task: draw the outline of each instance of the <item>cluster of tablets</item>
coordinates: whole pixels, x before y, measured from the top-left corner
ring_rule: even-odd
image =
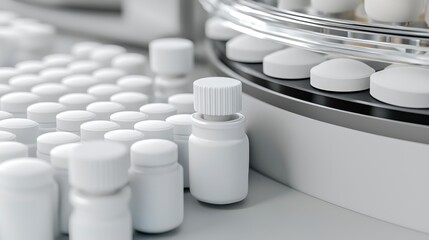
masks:
[[[54,26],[48,24],[42,23],[37,20],[28,18],[22,18],[12,12],[4,11],[0,11],[0,66],[11,66],[19,61],[38,59],[52,52],[56,35],[56,30]]]
[[[399,0],[395,1],[385,0],[278,0],[278,8],[286,10],[301,10],[306,8],[310,8],[324,14],[338,14],[353,11],[361,9],[364,15],[368,16],[372,20],[388,23],[402,23],[411,22],[425,15],[426,4],[427,0]],[[426,21],[429,22],[429,12],[426,15]]]
[[[155,39],[149,46],[151,71],[156,74],[155,81],[145,75],[147,60],[144,55],[133,53],[118,45],[107,45],[94,42],[82,42],[74,45],[70,53],[49,55],[37,60],[19,62],[15,67],[0,67],[0,238],[6,240],[50,240],[61,233],[68,234],[75,240],[97,239],[112,240],[132,238],[133,229],[148,233],[160,233],[172,230],[182,223],[184,216],[184,188],[190,188],[192,195],[200,201],[215,204],[229,204],[243,200],[248,194],[249,142],[245,133],[245,117],[238,113],[241,109],[241,82],[227,78],[208,78],[191,81],[187,75],[194,67],[193,43],[187,39]]]
[[[424,80],[429,74],[429,69],[420,66],[394,65],[385,68],[379,63],[368,61],[361,61],[344,58],[333,58],[317,53],[291,47],[287,47],[278,43],[245,35],[241,35],[227,27],[226,23],[218,19],[212,19],[207,22],[207,36],[212,39],[226,41],[226,56],[231,60],[246,63],[263,63],[263,74],[275,78],[289,80],[310,79],[311,86],[321,90],[342,93],[364,91],[370,89],[370,94],[377,100],[393,105],[410,108],[429,108],[429,81]]]

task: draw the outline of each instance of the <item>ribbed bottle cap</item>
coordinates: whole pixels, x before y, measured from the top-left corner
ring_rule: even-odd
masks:
[[[121,78],[125,76],[126,74],[125,72],[119,69],[111,68],[103,68],[98,70],[93,73],[93,76],[99,83],[116,84],[117,81]]]
[[[76,61],[68,65],[68,70],[73,74],[91,74],[95,71],[101,68],[102,66],[97,62],[89,60],[79,60],[81,61]]]
[[[123,91],[121,87],[117,85],[113,84],[97,84],[97,85],[90,87],[87,91],[87,93],[93,96],[99,101],[109,101],[111,96],[120,92]]]
[[[68,132],[49,132],[51,133],[46,133],[42,135],[37,138],[37,148],[38,152],[49,155],[50,151],[54,148],[61,145],[71,143],[75,143],[80,141],[80,137],[78,135]]]
[[[176,107],[177,109],[177,113],[180,114],[190,114],[195,112],[194,109],[194,98],[193,94],[187,93],[183,94],[177,94],[170,97],[169,96],[168,103]]]
[[[96,42],[79,42],[81,43],[76,43],[76,44],[72,46],[71,53],[75,58],[81,60],[85,60],[89,59],[91,52],[96,48],[100,46],[101,46],[101,44]]]
[[[124,145],[129,151],[131,146],[131,145],[138,141],[143,140],[144,136],[144,134],[136,130],[124,129],[119,130],[110,131],[104,135],[104,139],[107,141],[116,142]]]
[[[5,111],[0,111],[0,120],[8,119],[13,117],[13,114],[10,113]]]
[[[92,103],[97,101],[97,99],[93,96],[88,94],[82,93],[73,93],[71,94],[67,94],[63,96],[59,99],[59,103],[64,104],[62,105],[66,106],[67,110],[85,110],[88,105]]]
[[[140,112],[134,111],[121,111],[123,112],[118,112],[111,115],[110,118],[111,121],[115,122],[120,125],[122,129],[134,129],[134,125],[137,123],[141,121],[148,120],[148,116],[145,114]]]
[[[144,113],[149,116],[149,120],[164,120],[170,116],[177,114],[177,108],[172,105],[164,103],[154,103],[150,104],[146,104],[140,108],[140,112]]]
[[[135,124],[134,128],[139,131],[143,133],[145,139],[160,139],[173,140],[174,130],[174,126],[171,124],[167,122],[159,120],[145,120],[147,121],[142,121]]]
[[[213,116],[228,116],[240,112],[242,108],[242,85],[240,81],[231,78],[217,77],[209,77],[200,79],[194,82],[194,108],[196,112],[206,115]]]
[[[140,107],[144,105],[148,104],[149,100],[148,96],[142,93],[134,92],[123,92],[113,95],[110,99],[110,101],[118,103],[124,106],[126,111],[139,111]]]
[[[95,114],[96,114],[96,120],[110,120],[110,116],[114,113],[122,111],[126,110],[125,109],[125,107],[118,103],[112,102],[94,102],[87,106],[87,111],[89,111]]]
[[[105,194],[119,189],[125,186],[128,181],[128,168],[129,164],[127,158],[127,150],[123,145],[116,143],[101,141],[96,141],[92,142],[88,142],[74,148],[71,152],[69,165],[70,183],[75,188],[89,193],[98,194]]]
[[[44,83],[61,83],[62,80],[66,77],[72,74],[71,71],[66,68],[56,67],[58,68],[49,68],[41,71],[39,75]]]
[[[93,121],[96,117],[97,116],[93,113],[88,111],[78,110],[74,110],[70,111],[66,111],[61,113],[56,116],[56,119],[57,129],[61,131],[74,132],[79,132],[80,130],[80,125],[84,123],[89,121]]]
[[[5,131],[0,131],[0,142],[13,141],[17,140],[16,139],[16,135],[12,133]]]
[[[179,75],[183,75],[189,73],[194,67],[194,45],[192,41],[186,39],[174,38],[166,38],[152,41],[149,45],[150,59],[151,68],[154,73],[161,75],[174,76]]]
[[[0,83],[3,84],[8,84],[10,79],[15,76],[19,74],[19,73],[15,68],[9,67],[0,67]]]
[[[149,167],[165,166],[174,163],[178,161],[178,149],[177,145],[173,142],[167,140],[157,139],[151,139],[149,140],[143,140],[136,143],[132,145],[131,150],[131,159],[132,165],[138,166]]]
[[[126,52],[126,49],[120,46],[116,45],[102,45],[100,46],[95,48],[90,54],[90,59],[97,62],[103,66],[103,67],[107,67],[111,66],[112,59]]]
[[[0,108],[4,111],[6,111],[12,113],[26,113],[28,106],[29,106],[40,101],[40,97],[35,94],[26,92],[15,92],[7,94],[0,98]]]
[[[191,115],[189,114],[178,114],[180,115],[175,115],[170,117],[166,119],[166,121],[174,126],[174,134],[177,135],[191,135],[192,133],[192,124]]]
[[[46,68],[46,66],[42,61],[36,60],[27,60],[29,61],[24,61],[19,63],[15,66],[17,70],[20,74],[37,74],[39,73]]]
[[[9,188],[15,188],[19,189],[37,187],[53,183],[53,171],[51,166],[47,163],[38,159],[34,158],[19,158],[12,161],[7,161],[0,165],[0,185]]]
[[[7,131],[12,133],[16,135],[16,141],[20,142],[24,144],[35,144],[38,135],[39,125],[37,122],[28,119],[20,118],[10,118],[12,119],[8,119],[2,120],[0,122],[0,131]]]
[[[59,98],[69,93],[70,93],[70,91],[68,87],[59,83],[47,83],[32,87],[31,92],[37,95],[41,98],[40,101],[47,102],[56,102],[60,99]]]
[[[12,88],[13,86],[14,91],[24,91],[22,92],[30,91],[32,87],[43,83],[42,79],[38,76],[33,74],[25,74],[23,75],[19,75],[14,77],[9,80],[9,84]]]
[[[86,93],[89,88],[98,84],[97,80],[93,77],[89,75],[79,74],[78,75],[74,75],[67,77],[62,80],[62,84],[63,84],[69,88],[71,93]]]
[[[101,140],[103,140],[106,133],[115,130],[120,129],[120,126],[116,123],[109,121],[97,120],[99,121],[93,121],[87,122],[81,125],[80,130],[81,128],[81,138],[82,142]]]
[[[59,67],[64,68],[74,61],[74,57],[70,55],[66,54],[50,54],[52,55],[45,56],[43,59],[43,64],[48,68],[55,68]]]
[[[132,92],[139,92],[147,95],[151,95],[153,87],[152,86],[152,79],[146,76],[143,76],[133,75],[131,76],[127,76],[122,78],[118,80],[117,84],[125,91]]]
[[[68,170],[69,168],[69,162],[70,154],[73,149],[81,144],[82,143],[67,143],[69,144],[65,144],[58,146],[57,146],[50,151],[50,157],[52,166],[55,168]]]
[[[45,123],[55,123],[56,121],[56,115],[62,112],[66,111],[66,107],[63,105],[59,103],[53,102],[41,102],[29,106],[27,109],[27,118],[37,122],[40,124]]]
[[[4,142],[0,142],[0,163],[5,161],[7,160],[19,158],[28,157],[28,147],[25,145],[21,143],[12,141],[6,141]]]
[[[132,75],[136,74],[138,75],[142,75],[145,73],[147,60],[145,56],[141,54],[133,53],[125,53],[115,57],[112,61],[112,67],[123,70],[128,75]]]

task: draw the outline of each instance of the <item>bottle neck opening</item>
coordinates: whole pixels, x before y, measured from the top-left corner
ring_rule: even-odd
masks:
[[[216,122],[229,121],[233,119],[233,116],[232,115],[224,116],[218,116],[206,115],[202,115],[202,117],[204,120]]]

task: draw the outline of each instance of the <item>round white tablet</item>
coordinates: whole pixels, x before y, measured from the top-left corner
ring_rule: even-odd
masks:
[[[13,77],[19,74],[19,73],[15,68],[7,67],[0,67],[0,84],[8,84],[9,80]]]
[[[88,89],[87,93],[93,96],[99,101],[109,101],[111,96],[112,96],[115,94],[122,92],[123,90],[120,86],[113,84],[98,84],[94,86],[93,86]]]
[[[13,117],[13,114],[10,113],[5,111],[0,111],[0,120],[8,119]]]
[[[164,38],[152,41],[149,45],[150,61],[150,65],[153,72],[159,75],[174,76],[184,75],[188,73],[193,70],[194,66],[194,45],[192,41],[186,39],[178,38]]]
[[[310,82],[313,87],[326,91],[341,92],[353,92],[367,90],[369,87],[370,76],[376,71],[364,63],[351,59],[339,58],[326,61],[311,69],[311,73]]]
[[[111,68],[104,68],[97,70],[93,73],[93,77],[100,83],[115,84],[118,80],[126,75],[127,74],[123,71],[119,69]]]
[[[42,61],[36,60],[29,60],[18,63],[16,66],[15,65],[17,71],[21,74],[38,74],[47,67]]]
[[[43,59],[43,62],[46,67],[51,68],[62,67],[66,67],[71,63],[75,60],[74,59],[73,56],[66,54],[52,54],[47,56],[46,55]]]
[[[411,67],[392,68],[378,72],[372,75],[371,78],[370,94],[375,98],[383,102],[401,107],[416,108],[429,108],[429,83],[428,79],[429,73],[429,69],[425,68],[411,66]]]
[[[126,49],[123,47],[116,45],[101,45],[92,50],[90,54],[90,59],[94,61],[99,63],[102,67],[110,67],[113,59],[114,58],[124,53],[126,53]]]
[[[27,109],[27,118],[37,122],[40,124],[56,123],[56,115],[62,112],[66,111],[66,107],[63,105],[59,103],[53,102],[41,102],[29,106]]]
[[[110,116],[110,120],[117,123],[121,126],[122,129],[134,129],[134,125],[137,123],[141,121],[148,120],[148,116],[145,114],[140,112],[132,111],[121,111],[123,112],[118,112],[113,114]]]
[[[142,93],[149,96],[153,95],[153,84],[152,79],[146,76],[133,75],[131,76],[127,76],[122,78],[118,80],[117,85],[121,87],[124,91],[131,92],[137,92]]]
[[[0,163],[8,160],[26,157],[28,157],[29,153],[28,152],[29,150],[27,146],[21,143],[12,141],[5,141],[0,143]]]
[[[45,102],[56,102],[60,99],[59,98],[69,93],[70,93],[70,91],[67,86],[57,83],[46,83],[35,86],[31,90],[31,92],[39,96],[40,97],[40,101]]]
[[[231,39],[241,34],[241,33],[227,26],[227,21],[224,20],[216,17],[212,17],[207,20],[205,26],[205,35],[210,39],[222,41],[226,41]],[[301,1],[303,0],[298,0]]]
[[[112,61],[112,67],[115,68],[119,69],[123,71],[128,75],[141,75],[145,74],[146,70],[147,59],[144,55],[135,53],[125,53],[115,57]]]
[[[104,101],[106,102],[96,102],[92,103],[87,106],[87,111],[89,111],[95,114],[96,114],[96,120],[110,120],[110,116],[114,113],[126,110],[124,106],[118,103]]]
[[[305,8],[310,5],[310,0],[279,0],[278,3],[278,7],[279,9],[288,10],[300,10]]]
[[[98,81],[93,77],[89,75],[77,74],[79,75],[74,75],[67,77],[62,80],[63,85],[68,87],[71,93],[86,93],[89,88],[98,84]]]
[[[101,44],[96,42],[82,42],[75,44],[72,48],[71,53],[76,59],[81,60],[88,60],[92,51],[98,47],[102,45]]]
[[[262,62],[264,57],[276,51],[283,49],[284,47],[283,45],[269,40],[261,39],[251,36],[243,34],[233,38],[227,42],[226,49],[226,54],[228,59],[235,61],[247,63],[258,63]]]
[[[120,129],[120,127],[117,123],[109,121],[101,120],[97,120],[99,121],[93,121],[87,122],[81,125],[81,141],[83,142],[100,140],[104,140],[104,135],[108,132]]]
[[[395,23],[404,22],[409,22],[414,20],[418,18],[422,11],[425,7],[426,1],[424,0],[397,0],[393,1],[389,0],[365,0],[365,9],[367,14],[371,19],[384,22],[391,22]]]
[[[74,110],[70,111],[67,111],[60,113],[56,116],[56,122],[57,130],[60,131],[70,132],[81,135],[80,134],[80,125],[86,122],[95,120],[96,116],[94,113],[88,111],[78,110]]]
[[[169,117],[177,114],[177,108],[174,106],[169,104],[163,103],[154,103],[150,104],[146,104],[140,108],[140,112],[147,114],[150,120],[164,120]]]
[[[68,65],[68,70],[73,74],[91,74],[95,71],[101,68],[102,66],[97,62],[89,60],[79,60],[81,61],[76,61]]]
[[[28,119],[20,118],[11,118],[9,119],[1,120],[0,123],[0,131],[6,131],[12,133],[16,135],[16,141],[20,142],[24,144],[35,144],[37,139],[38,133],[39,124],[36,122]]]
[[[142,132],[144,136],[144,139],[163,139],[173,141],[174,137],[174,126],[170,123],[165,121],[157,120],[146,120],[136,123],[134,127],[135,129],[136,130]]]
[[[14,115],[15,119],[20,117],[25,118],[26,116],[27,108],[31,105],[36,103],[40,101],[40,97],[35,94],[27,92],[13,92],[15,93],[10,93],[5,95],[0,98],[0,106],[1,110],[6,111]]]
[[[25,92],[30,91],[33,87],[42,83],[43,83],[42,79],[37,75],[27,74],[23,75],[19,75],[14,77],[9,80],[9,84],[14,90],[15,91],[20,91]]]
[[[62,80],[66,77],[70,75],[71,75],[71,73],[68,69],[64,68],[47,68],[49,69],[42,70],[39,75],[44,83],[61,83]]]
[[[144,94],[135,92],[121,92],[123,93],[118,93],[114,95],[110,98],[110,101],[122,104],[125,108],[126,111],[139,111],[140,107],[141,107],[149,102],[148,96]]]
[[[63,104],[67,109],[68,110],[85,110],[88,105],[92,103],[97,101],[97,99],[93,96],[88,94],[82,93],[70,93],[72,94],[67,94],[59,98],[59,103]]]
[[[16,139],[16,135],[12,133],[5,131],[0,131],[0,142],[11,141],[15,141]]]
[[[309,78],[311,69],[326,60],[325,56],[320,54],[296,48],[289,48],[273,53],[265,57],[263,61],[263,73],[271,77],[286,79],[300,79]]]
[[[168,103],[176,107],[177,109],[177,114],[191,114],[195,112],[194,107],[194,95],[190,93],[186,93],[182,94],[177,94],[170,97],[169,96]]]
[[[345,12],[354,10],[360,5],[361,1],[362,0],[311,0],[311,5],[314,9],[324,13],[332,14]]]

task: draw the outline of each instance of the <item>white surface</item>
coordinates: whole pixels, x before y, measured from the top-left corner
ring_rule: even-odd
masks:
[[[149,233],[160,233],[169,231],[177,227],[183,222],[184,214],[183,169],[177,162],[178,158],[178,150],[176,144],[167,140],[153,139],[151,140],[145,140],[135,143],[131,148],[131,155],[132,167],[130,171],[130,186],[133,193],[131,203],[131,207],[133,215],[133,225],[136,230]]]
[[[213,116],[229,116],[236,113],[240,112],[242,108],[242,99],[241,95],[242,89],[242,85],[240,81],[231,78],[217,77],[209,77],[196,80],[194,83],[194,107],[195,111],[204,115]]]
[[[87,106],[87,111],[89,111],[95,114],[96,116],[96,120],[110,120],[110,116],[114,113],[122,111],[126,110],[125,109],[125,107],[118,103],[112,102],[103,101],[101,102],[96,102],[92,103]]]
[[[407,22],[412,21],[419,17],[422,11],[425,7],[426,1],[424,0],[395,0],[394,2],[387,0],[365,0],[365,9],[367,14],[371,19],[384,22],[391,22],[395,23],[402,22]]]
[[[104,140],[104,135],[108,132],[120,129],[120,127],[117,123],[109,121],[98,120],[96,121],[92,121],[84,123],[80,126],[81,130],[81,138],[82,142],[94,141],[98,140],[99,141]]]
[[[125,107],[125,111],[139,111],[140,107],[144,105],[149,103],[149,98],[145,94],[134,92],[121,92],[123,93],[118,93],[114,95],[110,98],[110,101],[118,103],[124,106]]]
[[[134,111],[121,111],[123,112],[118,112],[113,114],[110,116],[110,120],[117,123],[121,126],[122,129],[134,129],[134,125],[139,122],[141,121],[148,120],[148,116],[145,114],[140,112]]]
[[[3,163],[0,167],[0,209],[2,213],[0,216],[0,224],[2,227],[0,234],[1,239],[11,239],[22,240],[26,239],[41,240],[53,240],[55,232],[55,224],[58,219],[55,214],[58,206],[57,201],[58,188],[54,181],[50,165],[37,159],[26,158],[22,158]]]
[[[212,121],[204,120],[201,114],[192,114],[192,134],[189,139],[189,170],[190,190],[192,195],[199,200],[203,202],[222,205],[238,202],[246,198],[248,191],[249,151],[249,140],[245,132],[245,127],[246,119],[242,114],[236,114],[230,121]]]
[[[143,106],[140,108],[140,112],[145,113],[149,118],[149,120],[164,120],[169,117],[173,115],[177,114],[177,108],[172,105],[164,103],[150,103],[152,104],[147,104]]]
[[[285,46],[275,42],[268,40],[261,39],[246,35],[243,34],[233,38],[227,42],[226,49],[226,54],[229,59],[235,61],[247,63],[258,63],[262,62],[265,56],[279,50],[283,49]]]
[[[301,10],[305,8],[310,5],[310,0],[279,0],[278,3],[277,7],[280,9],[287,10]]]
[[[194,97],[192,93],[183,93],[181,94],[177,94],[172,96],[168,98],[168,103],[171,105],[175,106],[177,109],[177,113],[180,114],[190,114],[195,112],[194,109]]]
[[[144,139],[163,139],[173,141],[174,130],[174,126],[171,124],[167,122],[159,120],[147,120],[136,123],[134,126],[135,130],[137,130],[143,133],[144,135]]]
[[[295,48],[289,48],[273,53],[267,56],[263,60],[263,73],[269,76],[277,78],[286,79],[302,79],[310,77],[310,72],[312,68],[326,60],[325,56],[317,53]]]
[[[194,66],[194,45],[192,41],[186,39],[174,38],[165,38],[152,41],[149,46],[150,63],[151,69],[155,74],[163,76],[179,76],[184,75],[188,73],[193,70]]]
[[[87,142],[73,148],[70,154],[69,165],[70,183],[73,188],[87,193],[91,195],[108,195],[124,187],[128,182],[128,162],[126,161],[127,151],[123,145],[111,142],[97,141],[90,142]]]
[[[375,71],[374,69],[359,61],[351,59],[338,58],[326,61],[312,68],[311,70],[310,85],[316,88],[327,91],[340,92],[352,92],[366,90],[370,88],[370,77]]]
[[[371,77],[371,85],[370,94],[375,98],[386,103],[398,106],[412,108],[429,108],[429,82],[426,80],[429,73],[429,69],[416,67],[401,67],[399,68],[392,68],[375,73]]]
[[[226,21],[222,19],[214,17],[207,19],[205,26],[205,34],[207,38],[215,40],[226,41],[237,36],[241,34],[241,33],[234,30],[228,27]],[[304,0],[299,0],[300,2]]]
[[[311,6],[315,9],[324,13],[331,13],[335,14],[336,13],[340,13],[354,10],[358,7],[361,2],[361,0],[311,0]]]
[[[5,141],[3,140],[0,144],[0,163],[4,162],[5,161],[13,159],[20,158],[28,157],[28,148],[27,146],[23,144],[18,142],[14,142],[13,140]],[[11,133],[5,132],[2,131],[0,135],[1,135],[2,139],[7,139],[4,137],[7,137],[5,133],[8,133],[8,136],[10,139]],[[16,136],[12,134],[13,137],[16,138]]]

